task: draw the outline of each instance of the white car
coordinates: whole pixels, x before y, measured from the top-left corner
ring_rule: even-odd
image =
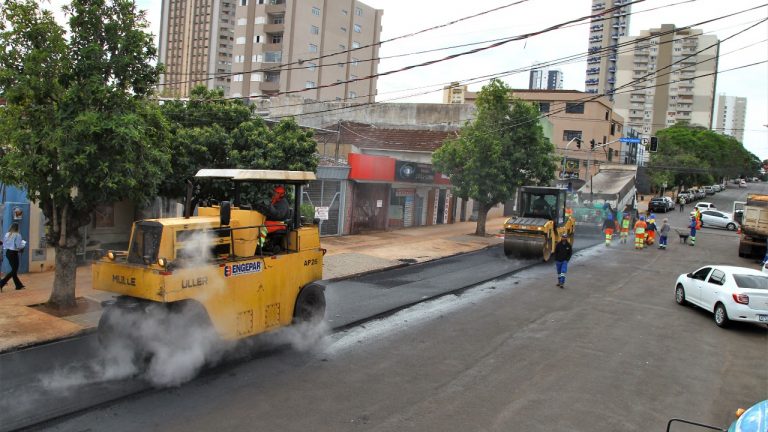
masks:
[[[701,210],[701,226],[724,228],[730,231],[734,231],[737,229],[738,225],[730,214],[716,210]]]
[[[690,303],[713,313],[716,325],[723,327],[727,326],[730,321],[739,321],[768,324],[768,275],[754,269],[731,266],[714,265],[703,267],[691,273],[679,275],[675,285],[675,299],[678,304],[682,305]]]
[[[697,208],[701,211],[712,209],[712,210],[716,209],[716,207],[713,203],[707,202],[700,202],[695,205],[695,208]]]

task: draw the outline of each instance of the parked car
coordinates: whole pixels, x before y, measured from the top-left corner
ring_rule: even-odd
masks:
[[[731,214],[716,210],[701,210],[701,226],[724,228],[730,231],[736,230],[738,226],[737,222],[733,218]]]
[[[683,191],[678,194],[678,200],[682,197],[685,201],[685,203],[689,203],[693,201],[694,199],[694,194],[690,191]]]
[[[706,197],[706,194],[703,189],[695,189],[694,195],[695,199],[701,199]]]
[[[712,210],[716,209],[716,207],[713,203],[707,202],[700,202],[695,205],[695,208],[698,208],[700,212],[701,211],[708,210],[712,209]]]
[[[742,187],[747,187],[746,181],[743,179],[741,179],[739,183],[739,187],[741,188]]]
[[[721,188],[719,184],[713,184],[711,187],[716,193],[721,191]]]
[[[657,212],[663,212],[665,213],[671,210],[674,210],[675,206],[674,202],[668,197],[654,197],[649,201],[648,208],[650,211]]]
[[[713,195],[715,192],[712,186],[704,186],[703,189],[706,195]]]
[[[678,304],[683,305],[689,303],[714,313],[714,320],[717,326],[724,327],[731,321],[739,321],[768,324],[768,275],[754,269],[730,266],[711,265],[703,267],[693,272],[679,276],[675,284],[675,299]]]

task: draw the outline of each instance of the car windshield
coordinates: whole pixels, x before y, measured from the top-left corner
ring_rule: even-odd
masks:
[[[768,276],[752,275],[738,274],[734,274],[733,276],[737,286],[740,288],[759,289],[768,290]]]

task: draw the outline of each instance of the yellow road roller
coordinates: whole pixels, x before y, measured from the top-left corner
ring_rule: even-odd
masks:
[[[563,234],[568,234],[568,241],[573,244],[574,220],[566,210],[566,190],[552,187],[523,186],[519,188],[517,199],[517,215],[506,220],[504,226],[504,250],[506,255],[511,257],[526,258],[541,257],[546,263],[554,251],[555,246]]]
[[[294,171],[223,169],[205,169],[197,172],[196,181],[222,182],[227,185],[216,189],[228,195],[226,200],[198,200],[188,191],[184,217],[140,220],[134,223],[127,251],[110,251],[92,265],[93,289],[115,293],[116,299],[107,304],[98,327],[100,340],[121,337],[138,342],[143,327],[151,320],[156,322],[153,332],[169,331],[173,328],[210,328],[221,340],[235,340],[269,331],[301,321],[313,323],[322,320],[325,310],[324,288],[318,282],[322,277],[324,251],[321,247],[318,226],[311,221],[303,221],[300,212],[302,186],[315,179],[315,173]],[[293,200],[293,208],[285,201],[285,220],[267,220],[265,210],[244,198],[245,186],[254,185],[267,193],[278,188]]]

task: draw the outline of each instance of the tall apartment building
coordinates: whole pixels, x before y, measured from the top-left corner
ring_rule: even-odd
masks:
[[[230,81],[236,0],[227,1],[217,0],[162,0],[158,61],[166,66],[166,71],[160,78],[159,90],[162,95],[172,97],[187,97],[194,86],[204,84],[210,89],[219,88],[228,94]]]
[[[562,90],[563,84],[563,73],[559,70],[552,70],[545,68],[535,68],[530,71],[529,78],[529,83],[528,90]]]
[[[674,25],[666,24],[658,28],[640,32],[639,36],[621,38],[621,42],[631,42],[634,49],[619,53],[617,77],[617,86],[622,87],[615,95],[615,110],[626,119],[628,127],[633,128],[646,137],[652,135],[658,130],[682,121],[711,128],[719,46],[717,36],[703,34],[699,29],[676,29]]]
[[[715,131],[724,134],[729,135],[735,138],[740,142],[743,142],[744,128],[745,125],[747,97],[740,97],[728,96],[724,94],[719,94],[717,101],[717,105],[715,117]]]
[[[374,102],[377,79],[354,80],[376,74],[378,66],[378,43],[380,39],[382,10],[374,9],[356,0],[238,0],[235,23],[231,89],[230,97],[254,97],[271,96],[287,92],[318,101]]]
[[[614,101],[613,91],[615,87],[618,55],[618,48],[619,38],[629,35],[629,29],[631,6],[623,6],[632,0],[592,0],[592,14],[617,7],[619,8],[591,20],[588,47],[588,53],[585,87],[587,93],[608,95],[609,100]]]

